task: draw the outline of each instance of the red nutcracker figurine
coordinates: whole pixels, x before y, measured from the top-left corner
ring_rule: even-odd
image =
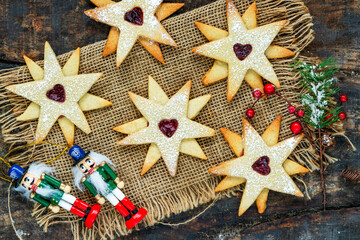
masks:
[[[17,165],[13,165],[9,170],[9,176],[15,180],[16,187],[13,189],[24,197],[29,200],[37,202],[46,207],[50,210],[55,213],[59,212],[60,208],[61,207],[82,218],[86,227],[91,228],[96,219],[101,208],[101,206],[96,204],[93,207],[71,195],[67,194],[72,190],[70,186],[64,184],[55,178],[49,175],[55,171],[54,167],[50,167],[43,163],[39,162],[35,162],[25,169]]]
[[[77,145],[74,145],[69,151],[70,156],[75,160],[75,165],[72,170],[73,172],[75,185],[83,192],[83,184],[95,198],[99,204],[103,204],[105,201],[104,197],[125,217],[126,225],[129,230],[140,222],[147,214],[147,210],[143,208],[137,209],[129,199],[124,194],[120,189],[124,187],[124,182],[117,176],[113,169],[114,165],[110,159],[103,155],[92,151],[85,153],[83,149]]]

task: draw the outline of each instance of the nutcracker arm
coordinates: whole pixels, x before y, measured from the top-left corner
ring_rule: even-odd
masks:
[[[117,185],[118,188],[122,188],[124,187],[124,183],[111,168],[104,160],[100,165],[104,170]]]
[[[95,198],[98,203],[102,205],[103,203],[104,205],[105,200],[97,191],[93,186],[86,178],[87,177],[83,177],[81,180],[84,185],[90,192]]]
[[[42,174],[40,179],[43,180],[47,181],[50,184],[56,188],[61,190],[62,191],[66,192],[64,193],[69,193],[71,191],[71,187],[68,185],[63,184],[62,182],[55,178],[47,174],[43,173]]]
[[[54,212],[55,213],[59,212],[59,206],[55,206],[50,203],[51,202],[41,197],[42,196],[34,192],[33,191],[30,195],[30,198],[35,201],[46,207],[50,210]]]

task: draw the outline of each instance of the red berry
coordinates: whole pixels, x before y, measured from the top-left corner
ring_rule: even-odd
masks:
[[[247,111],[246,109],[246,115],[249,119],[250,118],[254,117],[255,113],[256,112],[252,109],[248,109]]]
[[[295,106],[291,105],[289,105],[288,108],[288,112],[291,114],[295,113],[296,109]]]
[[[297,114],[297,116],[301,118],[302,117],[304,116],[304,111],[302,110],[298,110],[296,114]]]
[[[332,114],[327,114],[329,115],[325,116],[325,119],[329,119],[334,115]]]
[[[262,94],[260,90],[259,89],[255,89],[253,92],[253,97],[258,98],[260,98]]]
[[[343,94],[341,94],[340,97],[340,101],[342,102],[346,102],[347,100],[347,95]]]
[[[302,129],[302,127],[300,123],[298,122],[294,122],[292,123],[291,123],[290,127],[291,131],[295,134],[297,134],[301,133]]]
[[[275,86],[272,84],[269,83],[264,86],[264,90],[265,94],[266,94],[270,95],[275,93]]]
[[[338,116],[341,121],[345,119],[346,118],[346,114],[343,112],[341,112],[341,114],[340,112]]]

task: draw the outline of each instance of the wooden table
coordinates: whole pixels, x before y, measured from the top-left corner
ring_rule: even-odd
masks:
[[[170,239],[180,238],[253,239],[360,239],[360,184],[353,183],[339,176],[341,170],[348,166],[354,169],[360,169],[359,151],[353,153],[347,142],[341,137],[336,139],[335,147],[327,149],[329,153],[342,160],[328,167],[326,176],[328,200],[328,211],[321,211],[322,198],[318,173],[307,174],[304,179],[308,186],[312,199],[303,199],[281,194],[270,192],[267,211],[262,216],[257,213],[255,207],[251,207],[240,219],[237,214],[241,196],[221,200],[199,217],[190,223],[176,227],[159,225],[133,233],[125,239]],[[84,15],[82,11],[95,7],[87,0],[70,1],[58,0],[0,0],[0,69],[23,65],[22,55],[25,53],[33,59],[43,59],[43,44],[48,39],[58,55],[106,38],[109,28],[103,24],[97,23]],[[360,79],[358,75],[360,71],[360,17],[359,0],[304,0],[314,18],[314,29],[317,37],[302,54],[324,58],[333,56],[341,69],[336,75],[343,93],[347,94],[349,100],[344,109],[348,117],[344,124],[348,136],[358,149],[360,149],[359,130]],[[12,211],[16,226],[25,239],[63,239],[73,239],[69,226],[60,224],[50,227],[47,234],[31,218],[31,204],[26,203],[18,196],[13,195],[12,200]],[[0,180],[0,239],[17,239],[11,226],[7,206],[7,183]],[[177,223],[187,220],[208,206],[204,205],[196,209],[169,218],[164,222]],[[211,2],[213,0],[185,0],[185,5],[177,14],[185,12]],[[7,146],[0,137],[0,157],[7,153]]]

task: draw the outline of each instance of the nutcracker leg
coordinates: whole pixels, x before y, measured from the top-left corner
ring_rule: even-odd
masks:
[[[147,214],[147,210],[143,208],[141,208],[137,209],[128,198],[126,198],[124,194],[120,189],[116,188],[112,191],[112,193],[115,197],[121,201],[121,202],[127,209],[131,211],[132,215],[129,219],[125,219],[127,220],[126,223],[127,228],[130,229],[137,225],[146,215]]]
[[[64,193],[62,199],[71,204],[77,207],[82,210],[87,211],[89,211],[91,208],[91,206],[79,199],[78,199],[72,195]]]
[[[60,200],[58,205],[63,208],[82,218],[84,218],[86,215],[86,213],[85,213],[79,209],[74,206],[73,206],[67,202],[63,200]]]
[[[134,210],[136,210],[136,208],[132,203],[127,197],[126,198],[124,194],[119,188],[115,188],[112,192],[121,202],[125,207],[133,213]]]
[[[104,197],[114,206],[115,206],[115,208],[125,217],[126,221],[129,216],[130,218],[130,213],[128,211],[119,201],[112,193],[109,194]]]

